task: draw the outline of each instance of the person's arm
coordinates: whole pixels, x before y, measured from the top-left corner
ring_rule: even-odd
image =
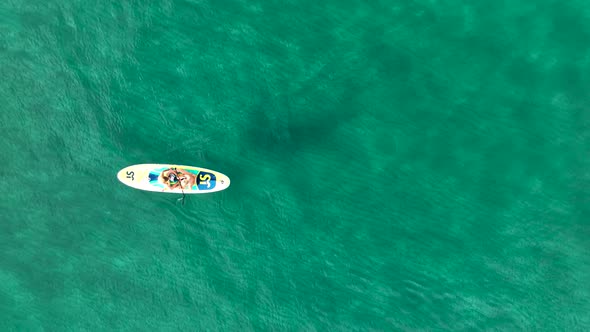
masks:
[[[186,188],[184,189],[192,189],[192,187],[196,181],[196,177],[193,173],[183,169],[178,171],[181,172],[180,178],[184,179],[186,183]]]

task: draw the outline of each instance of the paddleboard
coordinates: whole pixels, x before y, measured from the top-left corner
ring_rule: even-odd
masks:
[[[197,194],[217,192],[228,188],[230,184],[230,179],[225,175],[219,172],[203,168],[183,165],[161,164],[138,164],[123,168],[118,172],[117,177],[119,181],[128,186],[137,189],[146,191],[185,194]]]

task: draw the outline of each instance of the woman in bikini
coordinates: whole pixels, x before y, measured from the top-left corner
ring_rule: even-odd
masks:
[[[159,177],[159,181],[165,185],[163,191],[168,190],[173,190],[179,188],[183,190],[191,190],[193,185],[196,183],[196,178],[195,174],[189,172],[183,169],[177,168],[170,168],[160,173]]]

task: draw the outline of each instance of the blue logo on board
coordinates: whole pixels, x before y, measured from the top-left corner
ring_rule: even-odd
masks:
[[[197,186],[199,190],[210,190],[214,188],[216,184],[216,178],[214,174],[207,172],[202,172],[202,171],[198,173],[196,181],[197,182]]]
[[[149,177],[149,181],[152,182],[156,182],[158,179],[159,174],[156,174],[152,172],[150,172]]]

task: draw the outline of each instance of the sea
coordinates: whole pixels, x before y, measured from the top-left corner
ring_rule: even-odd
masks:
[[[116,0],[1,0],[0,13],[0,331],[590,331],[590,5],[589,1],[341,0]],[[190,165],[222,172],[232,180],[229,189],[204,195],[187,195],[184,206],[177,195],[137,190],[117,181],[117,172],[127,166],[145,163]]]

